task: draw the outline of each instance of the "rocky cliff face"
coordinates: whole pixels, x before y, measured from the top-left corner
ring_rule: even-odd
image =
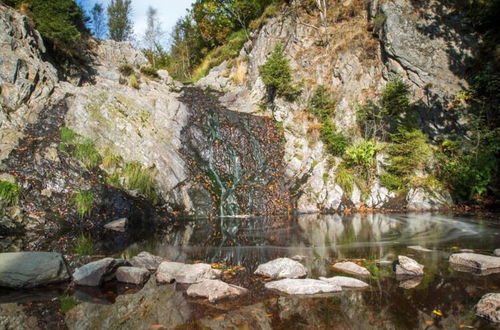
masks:
[[[212,70],[208,76],[198,82],[199,86],[209,86],[226,92],[220,101],[235,111],[257,113],[265,96],[265,87],[259,76],[259,68],[278,42],[283,44],[297,81],[303,81],[305,86],[301,99],[291,104],[278,99],[273,112],[264,113],[284,123],[286,141],[285,158],[287,182],[294,198],[295,206],[299,212],[336,211],[352,205],[363,205],[376,208],[394,205],[395,195],[375,181],[368,194],[364,194],[355,186],[351,194],[346,194],[335,182],[336,170],[339,160],[330,161],[314,123],[304,110],[307,106],[307,101],[316,86],[323,85],[334,92],[337,102],[334,121],[338,129],[358,139],[364,134],[357,129],[356,114],[358,106],[377,97],[392,77],[399,76],[411,87],[413,100],[418,103],[420,127],[432,138],[460,127],[452,113],[447,110],[448,105],[467,84],[463,78],[474,42],[473,37],[461,30],[459,14],[444,15],[450,11],[438,0],[423,3],[407,0],[391,1],[361,1],[343,1],[337,2],[327,25],[322,25],[317,16],[300,9],[300,1],[295,1],[296,15],[286,10],[271,20],[246,44],[239,57],[234,63],[224,63]],[[419,188],[410,190],[407,196],[397,204],[413,209],[433,209],[452,203],[447,192],[429,192]],[[385,157],[381,153],[377,158],[379,174]]]
[[[0,4],[0,36],[2,56],[0,60],[0,160],[4,159],[0,174],[18,182],[26,192],[20,207],[31,224],[34,217],[41,223],[50,222],[48,209],[55,203],[65,205],[56,217],[61,219],[71,212],[70,196],[80,188],[91,189],[97,194],[97,209],[109,208],[117,192],[129,207],[121,207],[121,215],[138,214],[137,219],[145,218],[141,197],[145,192],[131,184],[131,177],[124,174],[132,163],[154,179],[154,193],[168,210],[197,214],[283,213],[291,207],[300,212],[338,211],[355,206],[390,207],[397,198],[375,179],[367,194],[355,186],[348,194],[335,181],[339,161],[326,153],[315,122],[304,110],[312,92],[320,83],[335,91],[336,100],[335,125],[356,141],[362,137],[356,122],[356,107],[378,96],[391,76],[398,74],[411,86],[414,100],[419,104],[423,129],[432,137],[460,126],[447,110],[447,105],[466,84],[462,78],[474,39],[460,31],[459,17],[442,15],[447,9],[436,0],[419,6],[411,0],[369,1],[343,1],[333,10],[328,24],[322,25],[316,15],[289,7],[266,23],[245,45],[238,58],[213,69],[196,87],[186,88],[173,81],[165,71],[160,71],[158,78],[147,77],[138,70],[147,64],[145,57],[127,43],[97,42],[90,55],[90,79],[78,86],[66,81],[59,82],[56,68],[44,59],[44,46],[39,34],[30,27],[25,17]],[[259,69],[277,42],[283,43],[297,81],[304,81],[303,95],[292,104],[278,99],[273,112],[260,109],[266,90],[259,76]],[[66,125],[84,139],[92,140],[101,158],[98,168],[89,170],[64,150],[59,150],[59,129]],[[434,209],[450,203],[449,195],[444,192],[430,192],[417,187],[399,201],[411,209]],[[385,162],[384,153],[377,155],[378,173]],[[28,134],[17,151],[12,152],[22,135]],[[22,165],[30,156],[37,160],[29,166]],[[132,70],[125,75],[119,67],[125,64]],[[99,219],[105,222],[113,219],[109,214]],[[43,197],[43,210],[35,206]],[[208,92],[208,87],[218,89],[219,93]],[[42,221],[35,215],[43,211]],[[292,6],[300,6],[300,2],[292,2]]]

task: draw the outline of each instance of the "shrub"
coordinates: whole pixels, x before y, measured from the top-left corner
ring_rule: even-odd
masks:
[[[123,76],[128,77],[133,74],[135,73],[135,71],[133,67],[129,64],[123,64],[119,66],[118,70]]]
[[[329,118],[334,114],[336,102],[332,96],[322,84],[314,92],[310,100],[309,105],[309,111],[317,118],[321,121],[327,120]]]
[[[299,87],[293,85],[293,81],[289,61],[284,55],[283,47],[281,44],[277,44],[264,65],[259,68],[260,75],[266,87],[269,101],[273,102],[276,96],[283,97],[289,101],[295,100],[301,92]]]
[[[354,146],[351,146],[346,149],[346,159],[348,163],[352,166],[359,166],[365,168],[370,168],[374,165],[375,159],[376,154],[379,149],[373,140],[362,140],[360,143]]]
[[[0,181],[0,200],[4,202],[7,206],[12,206],[18,203],[21,191],[21,188],[17,185],[7,181]]]
[[[60,137],[62,142],[68,144],[72,144],[75,140],[77,136],[75,132],[69,128],[64,126],[60,128]]]
[[[83,217],[90,214],[91,213],[94,202],[94,196],[92,192],[90,191],[80,190],[76,193],[75,193],[71,201],[76,206],[77,212],[81,217]]]
[[[333,156],[342,156],[346,149],[349,144],[348,138],[343,134],[337,131],[335,125],[332,120],[328,119],[323,122],[323,123],[320,129],[321,137],[322,141],[325,143],[327,151]]]
[[[95,252],[94,244],[90,238],[82,234],[77,238],[77,241],[74,248],[74,253],[78,254],[79,255],[93,255]]]
[[[144,169],[139,162],[132,162],[126,164],[122,174],[127,178],[127,188],[133,190],[137,190],[139,193],[152,200],[156,200],[155,185],[154,174],[151,169]]]
[[[138,89],[140,88],[140,85],[138,80],[135,74],[133,74],[128,77],[128,82],[129,86],[133,88]]]
[[[82,142],[75,145],[75,157],[79,160],[88,168],[93,168],[99,165],[100,159],[101,159],[93,141],[89,139],[84,139]]]
[[[335,176],[335,183],[341,187],[344,191],[346,195],[350,195],[352,192],[355,182],[353,174],[351,169],[350,169],[345,166],[341,165],[337,168]]]
[[[144,66],[146,67],[141,67],[140,72],[143,74],[152,78],[159,78],[158,71],[158,70],[153,67],[149,66]]]
[[[419,130],[415,129],[408,130],[406,129],[401,129],[391,136],[392,143],[388,147],[388,153],[389,157],[386,169],[386,173],[381,176],[381,184],[385,186],[389,189],[394,191],[405,189],[411,186],[411,182],[416,172],[423,172],[428,169],[433,157],[433,150],[431,145],[427,141],[427,136]]]

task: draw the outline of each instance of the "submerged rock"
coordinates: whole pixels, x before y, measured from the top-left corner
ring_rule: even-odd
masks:
[[[294,260],[287,258],[279,258],[260,265],[255,272],[255,274],[269,277],[274,279],[287,278],[298,278],[303,277],[307,275],[307,269],[300,263]]]
[[[366,283],[360,280],[354,278],[342,276],[336,276],[330,278],[320,277],[319,279],[322,281],[339,286],[343,288],[365,288],[370,286]]]
[[[472,253],[460,253],[456,254],[452,254],[449,258],[449,262],[455,265],[461,266],[465,271],[468,267],[471,271],[475,270],[486,271],[490,270],[496,272],[496,271],[500,272],[500,257],[490,256]]]
[[[265,284],[265,287],[269,289],[274,289],[288,294],[297,295],[310,295],[324,293],[329,293],[342,291],[341,287],[335,284],[329,283],[321,280],[307,279],[285,279],[271,282]]]
[[[412,289],[416,287],[422,282],[423,278],[423,276],[417,276],[409,278],[407,277],[409,276],[398,277],[397,275],[397,279],[400,280],[399,285],[400,288],[407,289],[407,290]]]
[[[104,228],[114,231],[121,232],[125,232],[128,220],[127,218],[120,218],[122,219],[115,220],[104,225]]]
[[[116,278],[119,282],[128,283],[139,285],[143,284],[150,277],[150,273],[147,269],[143,268],[134,267],[130,267],[124,266],[126,267],[121,267],[117,269],[116,274]]]
[[[408,246],[408,250],[409,249],[422,252],[432,252],[432,250],[428,249],[418,245],[419,246]]]
[[[398,256],[398,262],[396,265],[396,275],[399,276],[423,276],[424,274],[423,270],[424,266],[420,264],[416,261],[408,257],[404,256]]]
[[[215,279],[221,276],[221,271],[213,269],[210,265],[201,263],[199,264],[186,264],[175,262],[162,262],[158,268],[156,278],[159,283],[170,283],[173,281],[188,284],[197,283],[207,279]]]
[[[496,323],[500,323],[500,293],[489,293],[484,295],[481,299],[477,304],[475,308],[476,315],[487,319],[491,321]]]
[[[60,253],[46,252],[15,252],[11,253],[0,253],[0,286],[15,288],[28,288],[46,285],[53,283],[62,282],[70,279],[70,275],[63,257]]]
[[[332,268],[335,270],[350,274],[361,276],[370,276],[370,272],[364,267],[358,265],[352,262],[340,262],[333,265]]]
[[[132,258],[131,257],[130,263],[132,266],[141,268],[145,268],[151,271],[156,271],[158,267],[161,263],[163,260],[161,257],[153,255],[145,251],[142,252],[137,255]]]
[[[75,284],[85,286],[100,286],[102,283],[111,279],[115,276],[115,273],[118,268],[127,264],[127,261],[120,259],[106,258],[93,262],[89,263],[77,269],[73,274],[73,279]]]
[[[149,329],[156,324],[160,324],[166,327],[173,328],[190,320],[191,316],[191,311],[184,297],[182,292],[176,292],[174,286],[158,286],[153,277],[147,283],[142,290],[137,293],[119,296],[114,304],[110,305],[106,305],[90,303],[82,303],[78,305],[66,314],[66,323],[69,329],[81,330],[92,329]]]
[[[187,295],[194,297],[204,297],[208,298],[210,302],[215,302],[221,299],[237,297],[245,294],[249,291],[247,289],[234,285],[228,284],[219,280],[204,280],[204,281],[191,285],[187,290]]]

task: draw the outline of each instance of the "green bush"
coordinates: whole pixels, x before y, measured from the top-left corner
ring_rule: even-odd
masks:
[[[95,253],[95,249],[94,244],[90,238],[82,234],[77,238],[77,241],[73,250],[76,254],[84,256],[88,255],[92,255]]]
[[[301,93],[300,87],[293,84],[292,74],[290,69],[289,60],[285,57],[283,47],[281,44],[277,44],[264,65],[259,68],[260,75],[266,87],[269,101],[273,102],[276,96],[284,98],[289,101],[294,101]]]
[[[354,174],[353,176],[353,171],[342,164],[337,168],[335,176],[335,183],[341,187],[344,191],[346,195],[350,195],[352,193],[355,183]]]
[[[152,78],[159,78],[158,71],[157,69],[151,66],[143,66],[145,67],[141,67],[140,72],[143,74]]]
[[[140,87],[139,81],[138,80],[135,74],[133,74],[128,77],[128,82],[129,86],[135,89],[139,89]]]
[[[66,144],[70,144],[74,143],[75,139],[76,139],[77,135],[74,131],[67,127],[63,126],[60,130],[60,137],[62,142]]]
[[[126,63],[119,66],[118,70],[123,76],[128,77],[133,74],[135,73],[135,71],[133,67],[129,64]]]
[[[12,206],[18,203],[21,191],[21,188],[17,185],[7,181],[0,181],[0,200],[4,202],[7,206]]]
[[[77,193],[76,192],[71,200],[71,202],[76,206],[76,210],[78,214],[82,217],[83,217],[90,214],[92,210],[94,202],[94,196],[92,192],[91,191],[79,190]]]
[[[374,166],[375,160],[375,156],[379,149],[375,142],[371,140],[362,140],[358,145],[351,146],[346,149],[346,160],[349,165],[353,167],[357,166],[365,168],[370,168]]]
[[[327,151],[333,156],[339,157],[343,155],[345,151],[349,144],[348,138],[343,134],[337,131],[335,125],[331,119],[326,119],[322,124],[320,131],[322,141],[325,143]]]
[[[386,173],[381,176],[381,184],[394,191],[403,190],[409,188],[416,172],[423,172],[430,171],[434,153],[432,146],[428,143],[426,134],[416,129],[401,129],[391,136],[392,143],[388,147],[388,165],[385,169]]]
[[[79,160],[88,168],[93,168],[99,165],[101,158],[97,150],[93,141],[89,139],[84,139],[83,141],[75,145],[75,157]]]
[[[122,174],[126,177],[127,188],[131,190],[137,190],[141,194],[150,199],[154,201],[156,200],[155,183],[154,174],[153,170],[143,168],[139,162],[132,162],[126,164]]]
[[[79,40],[81,40],[82,33],[86,33],[84,22],[84,16],[82,11],[73,0],[9,0],[9,4],[13,6],[17,6],[23,14],[26,14],[34,21],[36,29],[40,32],[44,39],[61,51],[71,54],[75,53],[76,45]]]
[[[336,102],[332,96],[325,87],[321,84],[314,92],[309,103],[309,110],[318,120],[323,121],[328,119],[334,114]]]

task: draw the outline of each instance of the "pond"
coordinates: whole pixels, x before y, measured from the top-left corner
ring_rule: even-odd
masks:
[[[179,219],[167,229],[129,247],[119,255],[128,259],[144,250],[169,260],[188,263],[199,262],[216,263],[226,270],[223,280],[249,289],[249,293],[241,298],[224,300],[213,304],[204,299],[188,297],[185,292],[187,287],[181,284],[154,286],[146,285],[144,289],[111,283],[100,289],[80,288],[50,293],[39,291],[14,294],[14,298],[0,297],[0,302],[15,299],[29,306],[29,300],[69,299],[78,304],[65,317],[68,328],[88,329],[113,327],[128,329],[157,327],[193,329],[197,328],[298,329],[359,329],[474,328],[495,329],[494,325],[474,315],[474,306],[485,293],[500,292],[500,273],[485,275],[462,272],[454,268],[448,261],[449,254],[465,249],[490,255],[495,248],[500,248],[500,223],[497,217],[471,216],[465,217],[426,213],[404,214],[330,215],[307,215],[295,217],[233,217],[202,219]],[[367,267],[373,276],[362,279],[370,284],[369,289],[348,291],[317,297],[295,297],[284,295],[265,289],[265,279],[253,274],[258,265],[280,257],[288,257],[300,260],[308,269],[308,278],[339,275],[330,267],[337,261],[350,260]],[[409,256],[424,265],[425,276],[400,282],[395,276],[392,263],[399,255]],[[429,250],[415,250],[411,246],[419,246]]]

